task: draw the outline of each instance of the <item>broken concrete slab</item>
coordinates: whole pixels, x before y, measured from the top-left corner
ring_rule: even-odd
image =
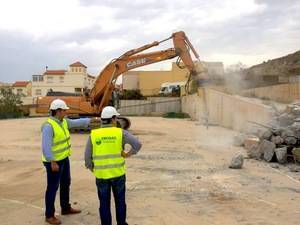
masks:
[[[264,140],[260,143],[259,148],[261,153],[263,153],[263,157],[266,161],[270,162],[272,160],[276,146],[274,143],[266,140]]]
[[[253,158],[259,160],[262,158],[263,154],[263,151],[262,153],[259,147],[259,144],[253,144],[247,152],[247,153],[249,157],[249,158]]]
[[[286,127],[292,125],[294,122],[295,116],[294,116],[290,114],[285,113],[281,114],[279,117],[278,115],[277,121],[279,122],[279,126]]]
[[[275,128],[272,130],[273,134],[273,135],[280,136],[281,136],[284,129],[285,128],[280,127],[279,128]]]
[[[271,143],[272,141],[275,145],[279,145],[283,143],[284,141],[282,137],[280,136],[276,136],[272,135],[271,139]]]
[[[292,128],[288,128],[282,131],[282,133],[281,137],[282,137],[285,143],[289,145],[293,145],[297,143],[297,138],[295,134],[295,133]]]
[[[295,145],[297,142],[297,138],[295,137],[289,136],[285,138],[284,141],[286,144],[291,145]]]
[[[262,133],[261,134],[259,137],[261,140],[265,139],[266,140],[270,140],[272,136],[272,131],[268,129],[269,130],[266,130]]]
[[[276,156],[278,163],[283,164],[287,162],[287,147],[283,147],[279,148],[276,148],[275,151]]]

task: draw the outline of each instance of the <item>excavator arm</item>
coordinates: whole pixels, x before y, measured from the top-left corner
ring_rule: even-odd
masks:
[[[96,80],[93,88],[90,93],[90,99],[93,106],[97,108],[96,111],[101,111],[108,103],[115,84],[116,80],[120,75],[129,70],[139,67],[178,57],[181,59],[185,66],[190,72],[191,76],[196,76],[197,72],[192,58],[190,53],[190,49],[192,51],[195,57],[199,60],[199,56],[190,42],[183,31],[172,33],[172,36],[160,42],[156,41],[151,44],[145,45],[139,48],[131,50],[125,53],[118,58],[111,61],[101,72]],[[174,48],[170,48],[165,50],[146,53],[141,53],[141,52],[158,45],[163,42],[168,40],[173,39]]]

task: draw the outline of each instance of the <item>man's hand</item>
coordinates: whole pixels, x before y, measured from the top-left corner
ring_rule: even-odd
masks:
[[[97,124],[101,123],[101,119],[98,117],[92,117],[90,121],[90,124]]]
[[[58,172],[59,170],[59,166],[55,161],[51,161],[51,168],[53,172]]]
[[[121,154],[122,157],[125,158],[129,157],[129,153],[124,151],[122,151]]]

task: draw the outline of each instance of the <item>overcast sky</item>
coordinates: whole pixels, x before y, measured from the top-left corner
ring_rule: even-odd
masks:
[[[30,80],[33,74],[40,74],[44,72],[46,65],[50,69],[67,69],[68,65],[76,61],[80,61],[86,65],[90,74],[97,75],[105,64],[113,58],[119,56],[126,51],[170,36],[175,31],[184,30],[200,55],[201,60],[212,61],[223,61],[225,65],[241,62],[250,65],[260,63],[265,60],[281,56],[300,50],[300,1],[296,0],[173,0],[41,0],[1,0],[0,8],[0,81],[11,82],[18,80]],[[166,69],[170,67],[170,62],[163,62],[151,68]],[[170,42],[162,48],[172,47],[172,43]]]

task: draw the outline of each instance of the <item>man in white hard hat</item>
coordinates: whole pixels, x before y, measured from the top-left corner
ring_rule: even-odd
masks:
[[[102,110],[101,117],[101,128],[93,130],[87,142],[85,154],[85,166],[92,171],[96,178],[96,182],[100,204],[99,210],[101,225],[111,225],[112,223],[110,204],[111,196],[111,189],[113,193],[116,210],[116,220],[118,225],[127,225],[126,220],[125,182],[126,180],[125,173],[125,158],[137,153],[141,147],[141,142],[127,131],[117,127],[117,117],[120,115],[115,108],[111,106],[107,106]],[[125,144],[131,145],[131,151],[124,151]]]
[[[61,222],[55,215],[55,196],[59,186],[60,188],[60,198],[61,214],[64,215],[80,213],[80,210],[72,208],[70,204],[69,193],[70,195],[70,185],[71,181],[69,156],[71,155],[71,149],[69,129],[76,127],[87,127],[90,122],[91,118],[78,119],[74,120],[65,118],[66,112],[69,108],[63,100],[59,99],[55,99],[50,106],[50,116],[42,127],[42,160],[47,172],[47,189],[45,195],[45,221],[53,225],[61,224]]]

